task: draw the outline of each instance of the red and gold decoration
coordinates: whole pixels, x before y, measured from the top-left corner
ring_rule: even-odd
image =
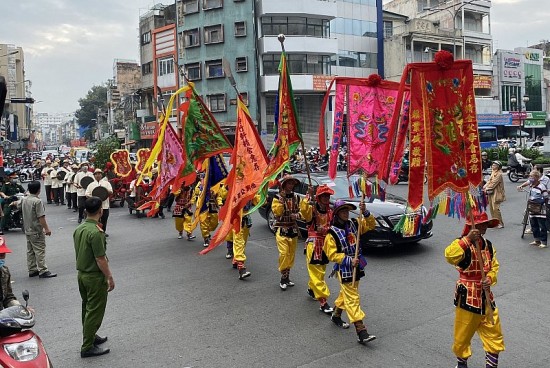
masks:
[[[110,159],[114,167],[113,169],[116,174],[120,177],[124,178],[131,174],[132,170],[132,167],[130,162],[129,151],[124,149],[119,149],[111,153]]]

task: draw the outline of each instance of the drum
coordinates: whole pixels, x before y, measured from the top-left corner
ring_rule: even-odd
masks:
[[[92,196],[95,196],[99,198],[103,201],[107,200],[109,198],[109,194],[107,189],[105,187],[99,186],[92,190]]]
[[[80,181],[80,186],[84,189],[86,189],[88,185],[94,181],[94,179],[92,177],[88,176],[84,176]]]
[[[56,176],[58,180],[62,181],[65,177],[67,173],[66,171],[60,170],[58,171]]]

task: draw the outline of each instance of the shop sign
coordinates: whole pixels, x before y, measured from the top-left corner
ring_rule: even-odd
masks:
[[[483,125],[495,126],[500,125],[498,126],[512,125],[512,114],[477,114],[477,119],[479,127]]]
[[[156,122],[147,122],[149,123],[144,123],[140,125],[140,135],[142,140],[145,139],[153,139],[156,133],[158,127],[158,123]]]
[[[491,89],[492,87],[492,76],[480,75],[474,75],[474,80],[473,82],[474,88],[479,89]]]
[[[333,76],[323,75],[313,75],[313,90],[316,91],[326,91],[328,87],[328,86],[334,77]]]
[[[522,80],[523,70],[521,55],[516,53],[507,52],[503,52],[500,54],[501,60],[501,78],[503,81],[514,82],[519,82]]]

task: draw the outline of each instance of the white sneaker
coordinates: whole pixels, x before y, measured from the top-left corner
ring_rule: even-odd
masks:
[[[530,243],[529,244],[529,245],[538,246],[542,243],[541,242],[536,240]]]
[[[182,233],[180,232],[178,236],[178,239],[182,239]]]
[[[539,246],[539,248],[547,248],[547,244],[545,243],[541,243]]]
[[[525,230],[525,234],[532,234],[532,230],[530,228]]]

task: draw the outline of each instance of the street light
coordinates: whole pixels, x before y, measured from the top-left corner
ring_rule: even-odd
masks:
[[[521,101],[518,105],[518,100],[515,95],[511,95],[510,101],[512,105],[516,107],[518,114],[520,122],[520,136],[519,138],[520,142],[520,146],[523,146],[522,141],[523,137],[524,121],[524,117],[522,113],[522,107],[523,103],[527,104],[528,101],[529,103],[529,96],[525,94],[522,98],[522,103]]]

